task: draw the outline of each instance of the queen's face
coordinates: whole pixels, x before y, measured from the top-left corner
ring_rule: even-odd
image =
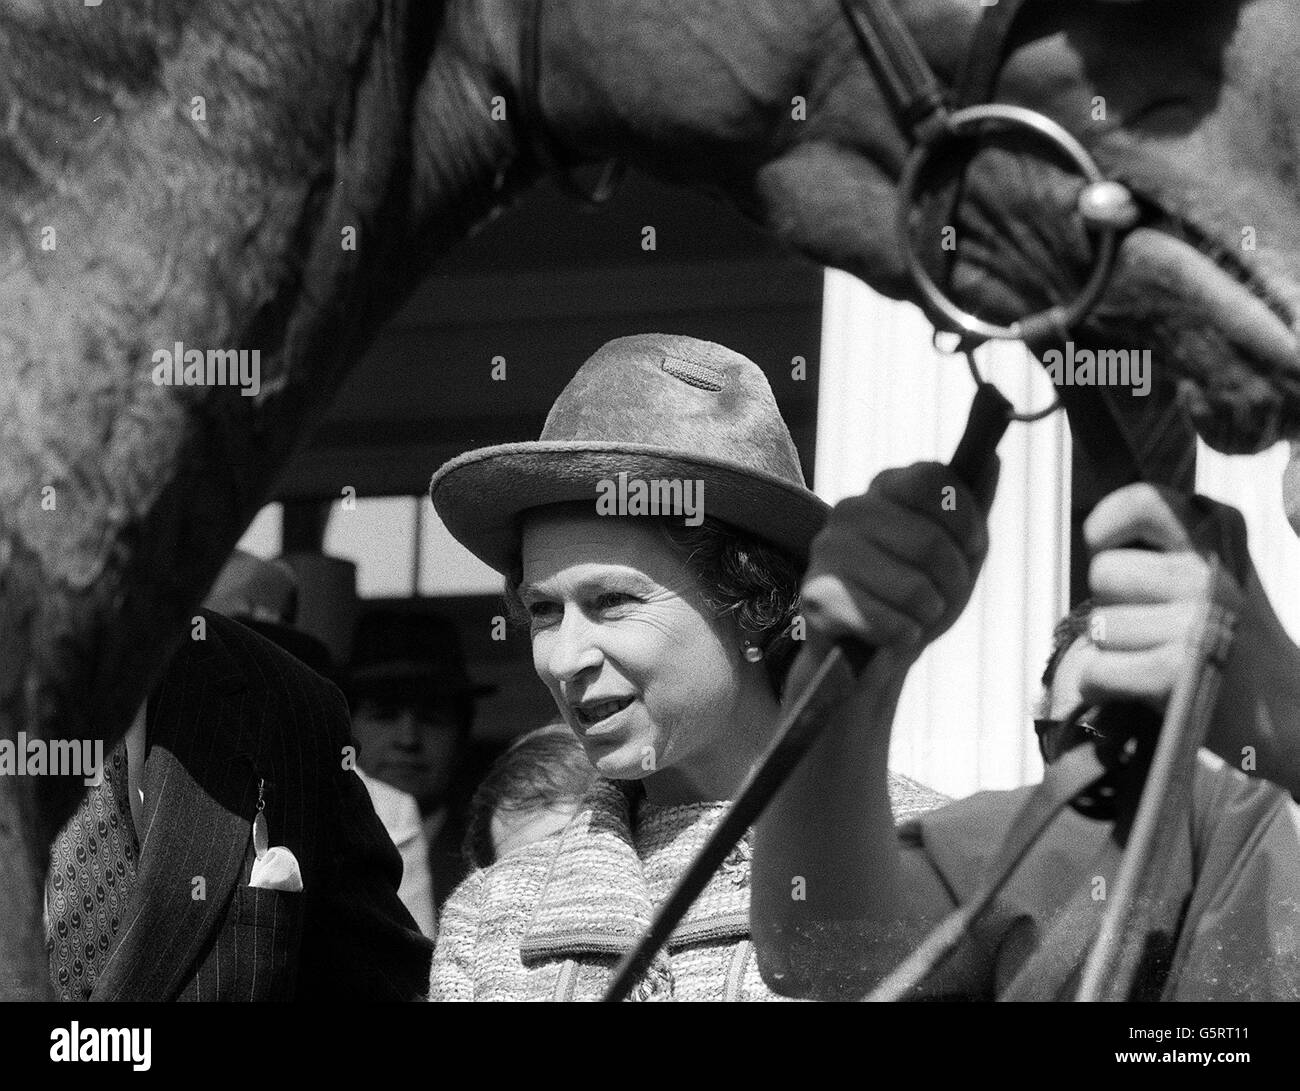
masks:
[[[753,708],[761,702],[762,673],[742,658],[740,636],[731,622],[714,620],[694,577],[653,526],[630,518],[604,518],[563,509],[542,509],[528,517],[523,533],[521,598],[530,616],[534,667],[598,772],[611,779],[646,779],[649,795],[669,801],[727,798],[752,758]]]

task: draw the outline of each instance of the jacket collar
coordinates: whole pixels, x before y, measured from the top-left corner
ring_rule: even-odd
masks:
[[[620,957],[630,951],[650,923],[653,909],[645,868],[635,846],[632,823],[634,788],[601,779],[588,793],[577,813],[559,837],[552,865],[522,939],[521,956],[526,965],[557,958],[597,955]],[[669,951],[696,942],[748,938],[749,884],[736,881],[739,873],[747,874],[747,866],[733,853],[734,866],[723,865],[669,939]],[[685,835],[693,846],[713,823],[693,825]]]

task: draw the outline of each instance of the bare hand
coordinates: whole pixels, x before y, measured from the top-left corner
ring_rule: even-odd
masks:
[[[1084,538],[1093,556],[1088,574],[1094,605],[1087,642],[1081,648],[1080,693],[1087,702],[1136,698],[1162,711],[1187,658],[1193,631],[1212,599],[1210,555],[1217,550],[1231,559],[1246,557],[1245,527],[1239,513],[1224,505],[1190,498],[1147,482],[1121,488],[1101,501],[1084,524]],[[1223,603],[1238,612],[1241,602]]]

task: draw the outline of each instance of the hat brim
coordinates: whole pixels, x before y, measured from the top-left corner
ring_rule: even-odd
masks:
[[[496,692],[498,687],[489,683],[478,683],[468,678],[450,678],[431,667],[403,662],[370,665],[356,668],[350,672],[350,681],[354,689],[369,691],[380,690],[394,686],[426,688],[432,692],[453,697],[483,697]]]
[[[228,616],[267,639],[308,667],[329,680],[337,682],[338,674],[333,657],[324,643],[309,633],[288,625],[238,614]]]
[[[528,509],[551,504],[581,501],[591,502],[594,515],[599,483],[625,472],[630,480],[694,479],[704,482],[702,512],[773,544],[799,559],[806,561],[811,541],[824,524],[830,507],[812,492],[766,472],[703,456],[695,456],[651,445],[587,441],[536,441],[498,445],[468,452],[441,466],[430,483],[430,498],[452,536],[497,572],[507,573],[517,554],[520,517]]]

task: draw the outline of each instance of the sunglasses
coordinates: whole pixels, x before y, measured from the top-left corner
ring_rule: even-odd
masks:
[[[1059,755],[1061,742],[1064,738],[1064,729],[1068,726],[1073,726],[1076,738],[1079,732],[1086,736],[1104,739],[1104,733],[1096,726],[1101,710],[1096,706],[1081,706],[1065,718],[1034,718],[1033,723],[1041,755],[1047,761],[1053,761]]]
[[[1062,719],[1044,718],[1035,718],[1033,722],[1035,731],[1041,741],[1046,733],[1057,731],[1071,722],[1071,718]],[[1086,733],[1098,737],[1102,737],[1102,733],[1090,718],[1082,717],[1074,722]]]

